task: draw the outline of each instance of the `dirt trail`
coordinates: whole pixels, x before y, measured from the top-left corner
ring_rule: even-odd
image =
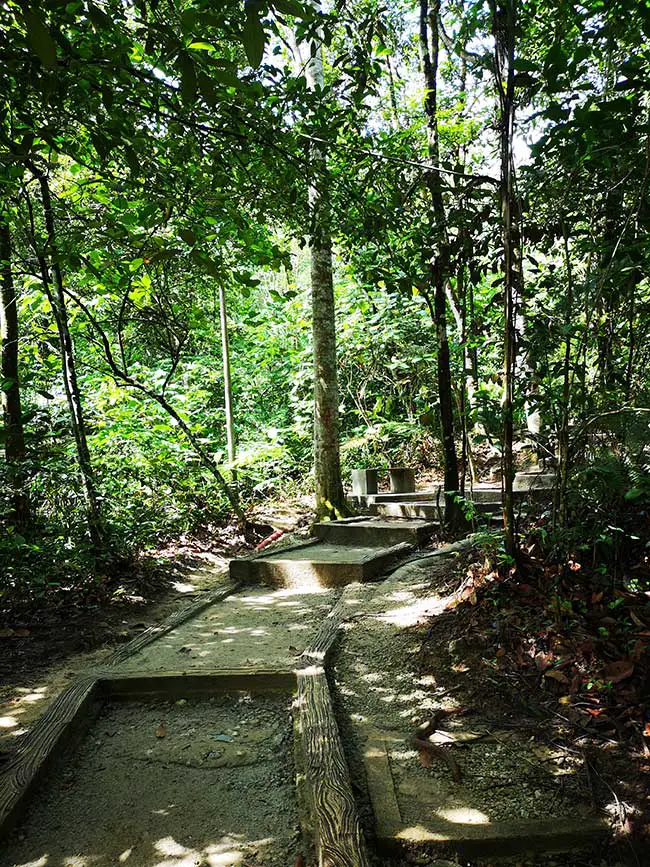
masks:
[[[376,587],[362,586],[359,599],[364,615],[347,624],[334,660],[333,682],[349,759],[366,801],[364,813],[381,838],[398,836],[407,843],[456,843],[501,835],[506,839],[525,838],[527,834],[553,834],[568,817],[574,820],[576,837],[592,813],[573,783],[581,760],[563,749],[548,750],[508,725],[507,710],[499,722],[483,718],[480,707],[463,708],[444,682],[419,675],[418,655],[424,635],[423,622],[446,608],[450,590],[461,583],[465,561],[441,556],[404,566]],[[461,774],[458,781],[440,749],[437,756],[418,750],[413,738],[417,727],[442,711],[443,715],[430,739],[433,745],[451,752]]]
[[[57,768],[38,797],[21,829],[0,858],[0,867],[86,867],[115,867],[121,863],[133,867],[234,867],[238,865],[281,867],[295,863],[301,844],[292,753],[293,729],[288,699],[281,697],[221,697],[205,700],[107,706],[71,761]]]

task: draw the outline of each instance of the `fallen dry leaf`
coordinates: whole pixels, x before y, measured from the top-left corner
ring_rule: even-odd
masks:
[[[155,731],[155,736],[158,738],[164,738],[166,735],[166,729],[164,725],[165,724],[161,722],[161,723]]]
[[[426,749],[419,749],[418,751],[420,764],[425,768],[431,767],[431,757]]]
[[[554,669],[552,670],[548,670],[544,672],[544,677],[547,678],[552,679],[562,684],[569,684],[569,679],[566,674],[558,670]]]
[[[634,671],[634,663],[629,660],[620,660],[606,665],[603,672],[605,679],[613,683],[617,683],[630,677],[631,677]]]

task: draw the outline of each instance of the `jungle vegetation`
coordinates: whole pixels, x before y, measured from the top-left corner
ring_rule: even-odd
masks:
[[[629,531],[621,516],[631,508],[644,515],[650,498],[648,463],[650,305],[650,5],[644,0],[353,0],[320,4],[306,0],[7,0],[0,8],[0,236],[2,347],[3,464],[0,470],[0,593],[44,593],[70,580],[101,580],[116,564],[185,532],[245,517],[264,498],[313,494],[318,517],[344,514],[343,488],[352,467],[409,464],[443,479],[449,525],[462,523],[462,497],[490,461],[503,471],[506,556],[516,556],[519,540],[512,501],[512,477],[524,444],[557,465],[555,500],[546,530],[559,547],[597,540],[620,547]]]

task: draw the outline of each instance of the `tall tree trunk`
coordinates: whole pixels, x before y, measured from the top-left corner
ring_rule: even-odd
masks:
[[[501,179],[500,190],[504,255],[504,366],[502,467],[503,513],[506,552],[515,559],[517,552],[514,518],[513,482],[514,478],[513,431],[514,384],[516,356],[515,302],[520,276],[517,263],[518,255],[517,229],[514,223],[513,163],[512,146],[514,123],[514,67],[517,0],[490,1],[495,42],[494,71],[500,107],[500,139]]]
[[[102,345],[106,361],[113,376],[117,382],[133,389],[139,394],[154,401],[173,418],[177,426],[195,451],[205,468],[211,472],[219,488],[227,499],[242,529],[247,530],[247,518],[239,502],[236,491],[227,482],[210,453],[202,444],[199,438],[166,397],[164,391],[156,391],[134,377],[128,372],[121,343],[119,353],[123,366],[118,363],[112,350],[109,338],[91,309],[78,297],[66,289],[65,292],[83,312],[94,330]]]
[[[13,504],[13,518],[18,528],[22,529],[29,525],[30,519],[29,499],[26,490],[27,477],[25,470],[26,451],[22,418],[21,399],[18,366],[18,326],[17,303],[11,265],[12,248],[9,224],[0,215],[0,333],[2,346],[0,376],[0,384],[4,429],[4,446],[9,485]]]
[[[333,263],[327,164],[326,154],[323,145],[312,141],[311,150],[313,175],[309,191],[311,214],[310,250],[314,389],[314,465],[317,520],[345,516],[348,512],[344,496],[340,465],[339,422],[339,397],[337,367],[335,310],[333,282]],[[324,81],[323,76],[322,50],[319,44],[311,43],[309,57],[304,65],[308,87],[312,90],[322,90]]]
[[[62,271],[59,258],[51,194],[47,176],[35,166],[29,167],[39,183],[47,240],[46,251],[42,250],[34,238],[44,290],[50,303],[57,327],[60,343],[63,380],[70,413],[71,425],[76,446],[78,463],[82,479],[87,515],[88,528],[95,555],[100,558],[105,555],[105,542],[94,472],[90,457],[81,394],[78,383],[73,342],[69,326]]]
[[[459,476],[454,429],[453,402],[449,345],[447,330],[446,290],[447,286],[450,255],[446,226],[446,216],[440,172],[433,169],[427,172],[426,181],[431,200],[430,218],[432,241],[430,272],[434,290],[434,310],[437,344],[437,379],[444,461],[445,518],[447,526],[456,526],[462,521],[462,513],[457,502],[459,487]],[[424,107],[427,124],[428,156],[431,164],[436,167],[439,163],[439,144],[437,114],[437,77],[439,54],[438,18],[440,9],[440,0],[435,0],[430,8],[427,0],[420,0],[420,24],[419,37],[425,88]]]
[[[220,284],[219,289],[220,319],[223,369],[224,377],[224,397],[226,424],[227,450],[229,462],[233,465],[236,455],[236,440],[234,426],[234,420],[232,400],[232,390],[230,361],[229,340],[225,291],[224,287]],[[231,476],[235,493],[237,477],[236,470],[233,469]]]
[[[565,338],[563,366],[563,383],[562,404],[558,443],[558,456],[559,460],[558,473],[559,478],[557,502],[557,513],[560,526],[566,527],[568,519],[568,484],[570,465],[569,433],[571,390],[571,326],[573,319],[573,298],[574,294],[573,273],[567,228],[563,224],[563,233],[566,273],[567,278],[566,283]]]

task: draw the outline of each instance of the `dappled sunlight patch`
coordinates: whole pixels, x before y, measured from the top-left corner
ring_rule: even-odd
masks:
[[[377,619],[387,624],[401,628],[413,627],[427,618],[441,613],[446,608],[446,602],[438,596],[429,596],[421,599],[417,599],[405,606],[386,611],[377,616]]]
[[[445,842],[447,839],[447,834],[443,833],[436,833],[426,826],[417,824],[400,829],[396,836],[397,839],[411,842],[420,842],[437,841]]]
[[[154,848],[163,855],[178,857],[182,857],[190,853],[191,851],[177,842],[173,837],[166,837],[160,839],[154,843]]]
[[[37,859],[26,862],[16,865],[16,867],[46,867],[50,863],[49,859],[49,855],[45,854]]]
[[[20,701],[31,703],[37,702],[43,699],[47,696],[48,690],[47,686],[43,686],[32,689],[27,689],[21,688],[19,692],[23,693],[20,699]]]
[[[197,588],[192,584],[178,581],[174,581],[171,585],[172,589],[181,594],[193,593]]]
[[[15,717],[11,716],[4,716],[0,718],[0,729],[10,729],[15,727],[19,724]]]
[[[435,811],[435,814],[446,821],[456,824],[486,825],[490,824],[490,819],[483,811],[463,806],[461,807],[445,808]]]
[[[87,856],[74,855],[64,858],[63,863],[63,867],[89,867],[95,859]]]

